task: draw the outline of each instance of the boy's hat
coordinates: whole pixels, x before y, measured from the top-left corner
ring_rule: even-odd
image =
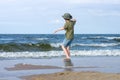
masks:
[[[69,13],[65,13],[62,17],[65,19],[72,19],[72,15]]]

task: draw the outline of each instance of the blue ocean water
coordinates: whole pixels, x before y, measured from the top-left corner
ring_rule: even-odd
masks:
[[[65,36],[62,34],[0,34],[0,57],[1,59],[6,58],[37,58],[50,57],[63,56],[64,54],[60,46]],[[120,34],[75,34],[75,37],[73,42],[71,46],[71,55],[74,56],[120,56]]]

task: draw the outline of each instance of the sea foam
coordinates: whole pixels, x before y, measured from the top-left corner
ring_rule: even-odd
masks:
[[[0,54],[0,58],[44,58],[55,57],[59,57],[64,56],[66,55],[62,52],[64,51],[47,51],[45,52],[1,52]],[[71,52],[71,56],[120,56],[120,50],[87,50],[89,51],[84,50],[78,51],[80,50],[72,50]]]

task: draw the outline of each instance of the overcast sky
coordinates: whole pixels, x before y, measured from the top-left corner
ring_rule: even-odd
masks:
[[[120,0],[0,0],[0,33],[3,34],[45,34],[52,34],[54,30],[64,25],[64,20],[61,16],[65,13],[71,13],[73,17],[77,19],[77,22],[75,26],[75,33],[78,34],[108,34],[106,33],[113,34],[120,34]],[[62,32],[58,32],[58,34],[63,33],[65,32],[63,30]]]

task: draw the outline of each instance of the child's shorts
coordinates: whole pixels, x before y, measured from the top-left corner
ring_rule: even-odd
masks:
[[[61,44],[65,47],[66,47],[70,46],[73,40],[73,39],[68,40],[68,39],[65,38],[63,41],[63,44]]]

